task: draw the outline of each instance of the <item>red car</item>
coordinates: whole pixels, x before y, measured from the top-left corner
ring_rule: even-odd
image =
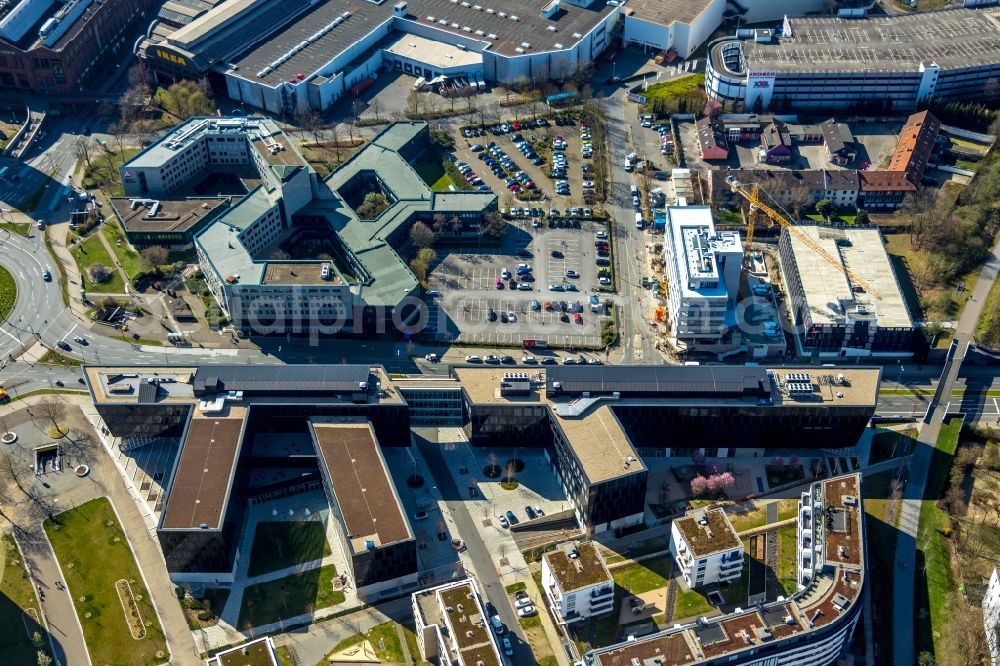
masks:
[[[574,316],[574,320],[576,324],[582,324],[582,317],[580,313],[576,313]]]
[[[504,288],[504,283],[501,278],[497,278],[495,284],[495,288],[499,290],[505,289]]]
[[[512,126],[514,130],[519,131],[521,128],[520,123],[516,121],[512,123]]]

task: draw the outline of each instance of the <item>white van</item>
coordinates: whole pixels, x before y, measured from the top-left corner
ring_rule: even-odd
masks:
[[[644,228],[644,223],[643,219],[642,214],[637,212],[635,215],[635,222],[636,228],[640,230]]]

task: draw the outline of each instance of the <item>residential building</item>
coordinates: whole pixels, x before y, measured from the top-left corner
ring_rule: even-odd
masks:
[[[692,348],[721,341],[735,321],[734,307],[738,294],[743,251],[738,231],[716,233],[710,206],[678,206],[666,208],[664,255],[668,288],[668,323],[670,336]]]
[[[788,298],[787,305],[793,318],[797,350],[800,355],[827,358],[850,356],[866,356],[886,358],[907,358],[913,355],[918,330],[910,315],[901,289],[890,262],[881,233],[877,228],[833,227],[814,225],[798,225],[796,235],[783,230],[779,242],[780,267]],[[824,256],[817,252],[814,247],[822,248]]]
[[[833,164],[843,166],[854,161],[857,154],[857,147],[849,127],[844,123],[838,122],[833,119],[829,119],[821,124],[822,139],[828,160]]]
[[[833,109],[872,113],[912,112],[931,98],[941,102],[984,99],[993,96],[992,83],[1000,74],[1000,52],[995,39],[998,22],[995,8],[956,8],[931,14],[919,12],[867,17],[787,16],[775,39],[750,39],[751,34],[722,38],[710,43],[706,65],[706,91],[712,99],[740,104],[747,110],[799,111],[827,113]],[[843,35],[843,39],[831,40],[830,35]]]
[[[922,111],[908,117],[907,121],[900,133],[897,144],[886,170],[881,172],[861,172],[861,197],[864,208],[872,210],[899,208],[907,195],[917,190],[921,185],[925,171],[935,152],[941,123],[930,111]]]
[[[696,121],[697,134],[701,150],[701,157],[706,160],[723,160],[728,159],[729,151],[727,137],[718,123],[710,116],[706,116]]]
[[[994,567],[982,603],[986,641],[992,666],[1000,666],[1000,567]]]
[[[771,164],[782,164],[790,162],[792,155],[791,147],[792,141],[787,129],[781,121],[773,121],[762,128],[760,136],[761,144],[759,154],[759,161]]]
[[[828,199],[839,208],[849,208],[857,205],[861,196],[862,183],[859,179],[859,175],[883,173],[833,169],[813,170],[731,169],[711,170],[708,175],[709,198],[715,204],[740,206],[744,199],[732,191],[727,181],[730,176],[747,185],[757,184],[771,202],[782,208],[789,219],[794,219],[794,205],[800,194],[805,193],[805,197],[797,201],[805,211],[822,199]]]
[[[478,587],[474,580],[467,579],[411,593],[411,598],[417,641],[423,660],[433,663],[460,666],[499,666],[503,665]]]
[[[851,474],[813,483],[809,492],[809,520],[801,519],[815,557],[811,574],[796,573],[806,586],[787,596],[693,622],[590,651],[583,655],[582,662],[587,666],[620,666],[624,664],[670,664],[674,666],[758,666],[779,663],[783,666],[829,666],[849,647],[863,607],[862,600],[867,577],[867,544],[859,474]]]
[[[156,4],[151,0],[118,0],[114,2],[37,0],[7,0],[0,9],[0,91],[16,91],[58,96],[62,99],[71,99],[82,91],[98,89],[117,64],[116,55],[121,56],[121,47]]]
[[[683,517],[672,521],[669,548],[688,588],[696,588],[717,583],[727,583],[740,577],[742,572],[744,548],[727,515],[722,509],[690,511]]]
[[[615,583],[598,548],[592,543],[567,542],[559,545],[556,550],[544,554],[542,561],[542,589],[555,616],[564,624],[570,624],[603,616],[613,612]]]

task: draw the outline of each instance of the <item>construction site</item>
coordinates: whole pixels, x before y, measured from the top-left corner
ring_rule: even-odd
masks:
[[[652,276],[643,278],[643,287],[648,289],[650,324],[662,335],[661,350],[684,358],[689,353],[716,355],[719,360],[744,353],[748,359],[794,356],[816,360],[849,357],[904,359],[913,356],[919,332],[909,312],[879,230],[875,227],[793,223],[793,217],[756,185],[744,184],[731,175],[726,184],[744,203],[740,211],[744,226],[717,231],[712,209],[705,205],[687,205],[687,197],[671,197],[675,205],[662,204],[662,213],[653,208],[653,233],[663,237],[645,245]],[[775,245],[773,233],[755,242],[755,231],[762,225],[780,230]],[[675,183],[675,191],[690,185]]]

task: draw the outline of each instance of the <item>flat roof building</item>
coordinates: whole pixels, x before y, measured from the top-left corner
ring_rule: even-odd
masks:
[[[392,123],[322,181],[272,120],[250,117],[246,118],[193,118],[174,129],[120,168],[127,200],[115,204],[135,245],[183,243],[192,238],[206,282],[233,325],[238,329],[259,334],[360,332],[390,325],[418,325],[419,309],[406,299],[419,293],[419,283],[397,250],[408,243],[408,230],[417,220],[430,224],[439,212],[459,220],[463,229],[475,230],[498,202],[493,193],[463,192],[433,192],[411,165],[430,144],[427,122]],[[186,197],[188,192],[222,174],[245,179],[250,171],[254,186],[237,200],[220,200],[217,213]],[[373,220],[362,219],[358,211],[366,193],[380,191],[390,205]],[[170,225],[177,217],[172,239],[146,224]],[[301,255],[302,248],[320,248],[315,254]]]
[[[710,45],[706,68],[706,91],[715,100],[741,102],[747,110],[782,110],[795,109],[827,112],[831,109],[845,109],[868,113],[908,112],[932,98],[943,102],[991,97],[990,82],[1000,76],[1000,12],[995,8],[976,9],[957,7],[945,11],[929,13],[921,12],[862,18],[816,17],[787,17],[776,40],[718,39]]]
[[[411,597],[417,641],[424,660],[434,663],[462,666],[502,666],[502,662],[476,582],[468,579],[414,592]]]
[[[354,582],[360,593],[376,598],[378,593],[389,592],[403,586],[416,584],[417,572],[416,542],[370,422],[360,417],[316,417],[309,420],[310,433],[317,451],[320,469],[334,513],[337,517],[338,535],[351,562]]]
[[[387,68],[441,83],[460,78],[511,83],[522,77],[537,79],[564,78],[586,67],[606,49],[621,12],[620,5],[563,1],[547,12],[522,0],[506,0],[490,6],[435,0],[410,0],[400,3],[372,3],[359,0],[234,0],[209,6],[188,0],[174,1],[197,12],[194,17],[164,22],[162,9],[158,24],[137,46],[137,54],[159,83],[207,75],[224,87],[231,98],[270,112],[291,114],[306,109],[325,110],[345,95],[356,94]]]
[[[835,265],[812,249],[799,237],[783,230],[779,243],[780,266],[789,298],[790,311],[796,328],[796,344],[800,355],[816,354],[822,357],[857,356],[876,356],[888,358],[906,358],[913,354],[916,329],[894,272],[880,231],[875,228],[837,228],[815,225],[798,225],[797,230],[825,250],[826,254],[839,262]],[[845,268],[876,290],[877,294],[869,293],[844,272]]]
[[[714,344],[723,340],[736,319],[734,309],[739,290],[743,251],[738,231],[716,233],[711,208],[707,206],[672,206],[666,208],[666,218],[664,251],[665,271],[668,282],[668,323],[670,336],[693,349],[700,344]]]
[[[623,664],[663,663],[674,666],[717,665],[749,666],[771,660],[775,663],[805,663],[828,666],[849,646],[863,606],[861,602],[867,575],[866,541],[863,516],[860,475],[852,474],[813,483],[798,505],[798,548],[814,548],[815,559],[809,572],[797,568],[797,576],[803,585],[790,597],[757,604],[751,608],[737,608],[731,612],[590,651],[583,655],[583,663],[589,666],[619,666]]]
[[[615,583],[597,546],[593,542],[581,543],[570,542],[561,544],[553,551],[545,553],[542,558],[542,588],[551,608],[555,611],[562,623],[569,624],[605,615],[613,611]]]
[[[691,589],[716,583],[732,581],[741,575],[743,563],[743,545],[725,512],[721,509],[691,511],[672,521],[669,549],[683,577],[685,584]]]
[[[163,440],[177,440],[178,450],[163,479],[164,496],[156,502],[157,534],[171,578],[177,585],[228,585],[233,581],[248,502],[324,489],[352,566],[351,576],[361,598],[377,599],[387,590],[397,591],[415,586],[418,567],[414,537],[381,454],[381,447],[410,446],[408,407],[383,369],[366,365],[251,366],[210,365],[186,368],[86,366],[83,371],[95,407],[105,427],[123,450]],[[272,436],[286,441],[289,448],[278,454],[266,443]],[[279,469],[278,475],[255,472]]]

